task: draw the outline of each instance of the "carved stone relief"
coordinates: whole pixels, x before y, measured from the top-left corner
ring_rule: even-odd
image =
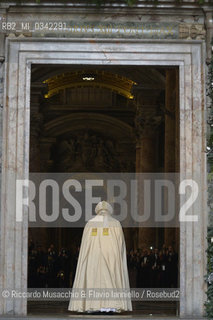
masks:
[[[111,139],[108,137],[101,135],[97,132],[88,130],[83,131],[85,132],[79,132],[71,133],[67,138],[61,138],[53,145],[52,150],[52,155],[54,159],[54,165],[57,170],[61,172],[66,172],[89,171],[97,172],[102,171],[119,171],[124,168],[124,164],[121,159],[118,144],[115,140]]]
[[[200,24],[180,24],[179,27],[179,35],[180,39],[186,39],[201,40],[205,39],[206,35],[206,30],[204,29],[204,25]]]

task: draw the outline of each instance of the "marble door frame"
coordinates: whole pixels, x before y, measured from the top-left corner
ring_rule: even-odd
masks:
[[[27,249],[28,229],[27,214],[23,212],[23,222],[16,222],[16,179],[28,178],[29,164],[30,101],[31,63],[57,64],[138,65],[179,66],[180,116],[180,177],[199,177],[200,196],[196,207],[192,213],[198,215],[200,223],[180,223],[180,317],[191,316],[200,317],[204,314],[205,288],[205,283],[203,278],[205,273],[206,259],[207,202],[206,197],[207,184],[206,179],[206,164],[205,143],[206,121],[205,112],[206,108],[205,95],[205,45],[204,41],[160,40],[110,39],[73,39],[8,37],[6,43],[5,80],[3,120],[3,152],[2,175],[1,212],[1,253],[0,260],[1,274],[0,281],[1,289],[27,290]],[[27,315],[27,299],[10,299],[4,300],[0,299],[0,314],[6,314]]]

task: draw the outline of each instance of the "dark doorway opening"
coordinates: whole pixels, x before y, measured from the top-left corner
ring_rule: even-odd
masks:
[[[179,131],[178,106],[178,68],[168,67],[109,66],[105,67],[95,66],[54,66],[32,65],[31,100],[30,172],[56,173],[89,172],[139,172],[150,173],[179,172],[179,163],[178,137]],[[151,228],[124,228],[127,251],[128,265],[130,284],[131,288],[177,288],[178,284],[179,228]],[[46,228],[29,228],[28,277],[28,288],[66,288],[72,287],[83,228]],[[178,302],[133,302],[133,309],[135,314],[149,314],[176,315],[178,311]],[[45,313],[58,313],[69,314],[67,307],[68,303],[43,302],[38,306],[38,302],[28,302],[28,314]]]

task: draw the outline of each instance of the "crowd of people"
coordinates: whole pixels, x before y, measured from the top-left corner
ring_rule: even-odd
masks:
[[[157,248],[150,248],[144,249],[130,250],[127,255],[127,259],[129,275],[130,285],[131,288],[178,288],[178,255],[175,251],[171,245],[167,248],[164,244],[160,250]]]
[[[67,288],[72,287],[75,275],[79,252],[79,246],[74,253],[65,248],[61,248],[58,253],[52,243],[46,250],[40,246],[35,246],[31,240],[29,247],[28,254],[28,288]],[[156,288],[177,287],[178,269],[178,255],[170,245],[167,249],[164,245],[161,250],[149,248],[150,249],[143,249],[131,250],[127,254],[127,259],[129,275],[130,285],[131,288]]]
[[[75,254],[71,254],[66,248],[61,248],[58,254],[53,244],[46,250],[40,246],[35,247],[34,243],[32,241],[29,246],[28,255],[28,288],[67,288],[72,287],[73,282],[76,268],[77,264],[78,254],[79,248],[77,249]]]

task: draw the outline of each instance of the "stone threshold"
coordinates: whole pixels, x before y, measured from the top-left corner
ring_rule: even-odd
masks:
[[[206,320],[206,318],[204,317],[196,317],[196,316],[180,318],[181,317],[153,316],[142,316],[116,315],[103,315],[105,316],[99,315],[77,315],[57,316],[47,315],[43,316],[39,315],[35,316],[8,316],[4,315],[6,316],[0,316],[0,319],[11,320],[62,320],[66,320],[70,319],[74,320],[95,319],[95,320],[100,319],[115,319],[136,320],[140,319],[145,320],[152,320],[150,319],[159,320],[179,320],[177,319],[184,320]]]

